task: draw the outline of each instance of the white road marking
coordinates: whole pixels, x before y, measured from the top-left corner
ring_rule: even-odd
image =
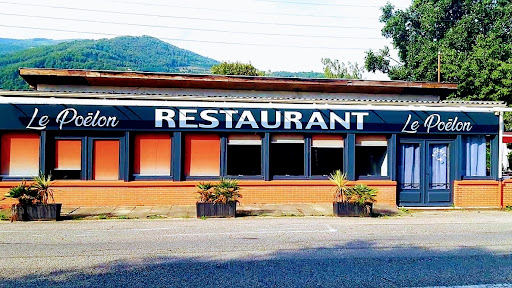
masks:
[[[339,231],[335,229],[330,226],[331,225],[326,224],[327,227],[329,232],[334,232],[332,233],[337,232]]]
[[[328,229],[330,230],[272,230],[250,231],[245,231],[229,232],[207,233],[181,233],[164,235],[169,237],[178,236],[185,236],[218,235],[232,235],[255,234],[269,234],[292,233],[330,233],[337,232],[337,230],[332,228]]]

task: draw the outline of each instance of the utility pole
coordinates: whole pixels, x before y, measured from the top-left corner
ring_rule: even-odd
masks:
[[[441,53],[438,49],[438,83],[442,82],[441,81]]]

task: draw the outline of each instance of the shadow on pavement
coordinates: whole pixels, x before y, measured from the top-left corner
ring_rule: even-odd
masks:
[[[252,256],[251,259],[245,258],[218,260],[199,257],[182,258],[168,257],[142,257],[135,259],[111,262],[82,269],[56,271],[49,274],[41,274],[36,271],[30,275],[18,278],[0,279],[0,287],[241,287],[388,287],[466,285],[503,283],[512,282],[512,253],[496,254],[489,250],[478,248],[460,248],[442,251],[415,247],[376,247],[372,241],[353,241],[340,246],[322,248],[279,251],[272,254]]]

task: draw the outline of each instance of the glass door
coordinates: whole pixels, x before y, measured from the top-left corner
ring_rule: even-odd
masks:
[[[399,148],[399,157],[398,166],[399,176],[398,180],[399,206],[449,206],[452,202],[452,162],[450,158],[451,152],[452,141],[422,140],[402,139]]]
[[[427,159],[427,180],[425,200],[426,203],[446,203],[451,204],[451,177],[450,168],[451,164],[450,153],[450,144],[445,142],[437,142],[427,141],[427,152],[428,150]]]

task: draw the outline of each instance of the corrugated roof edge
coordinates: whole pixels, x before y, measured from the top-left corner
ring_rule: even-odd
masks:
[[[186,88],[244,90],[311,92],[337,93],[341,92],[352,93],[371,93],[378,94],[385,93],[431,95],[447,95],[454,92],[457,88],[457,84],[449,83],[416,82],[400,81],[359,80],[349,79],[307,78],[295,78],[259,76],[218,75],[173,73],[125,71],[89,70],[69,69],[35,68],[20,68],[19,73],[30,85],[37,88],[37,84],[66,85],[107,86],[129,87]]]
[[[304,98],[282,97],[256,97],[224,95],[207,96],[183,94],[177,95],[155,94],[110,93],[96,92],[81,92],[71,91],[67,92],[33,91],[14,91],[0,90],[0,97],[20,97],[78,99],[100,99],[121,100],[160,101],[164,100],[173,101],[205,101],[216,102],[220,101],[229,102],[247,102],[256,103],[260,102],[265,103],[272,102],[299,103],[312,104],[310,103],[327,104],[362,104],[389,105],[390,103],[396,105],[418,105],[441,106],[460,106],[473,107],[477,106],[496,107],[506,107],[506,103],[502,101],[481,101],[447,100],[436,101],[428,100],[409,100],[387,99],[344,99],[322,98]]]

